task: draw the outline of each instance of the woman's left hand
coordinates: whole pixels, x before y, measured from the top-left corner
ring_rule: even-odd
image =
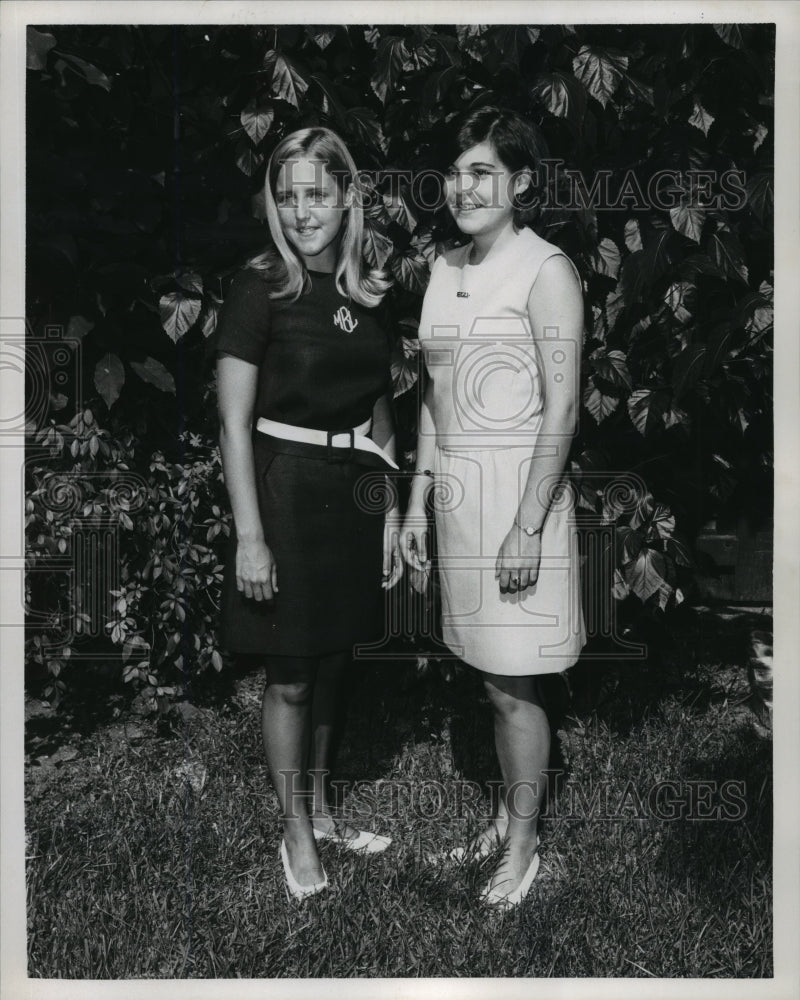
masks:
[[[538,579],[541,555],[541,534],[529,536],[514,525],[503,540],[497,557],[495,569],[495,578],[499,580],[500,593],[512,593],[521,592],[528,587],[535,585]]]
[[[403,576],[404,564],[399,545],[400,533],[403,520],[398,507],[385,514],[385,519],[383,539],[383,577],[382,588],[387,590],[393,588]]]

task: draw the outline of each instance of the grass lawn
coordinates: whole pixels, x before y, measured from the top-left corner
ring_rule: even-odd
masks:
[[[300,905],[286,898],[279,859],[280,828],[260,744],[259,721],[261,678],[257,672],[223,675],[224,695],[195,691],[195,709],[172,727],[124,711],[114,719],[109,697],[104,718],[33,711],[28,727],[27,803],[29,976],[74,978],[243,977],[764,977],[772,975],[771,845],[772,833],[772,744],[742,701],[748,691],[739,629],[697,618],[693,632],[676,637],[658,663],[589,663],[571,672],[573,700],[555,711],[552,767],[563,772],[541,823],[541,871],[524,905],[509,914],[488,913],[476,900],[491,863],[431,864],[430,854],[463,841],[489,805],[477,786],[496,777],[488,707],[471,671],[420,677],[409,664],[360,665],[351,678],[352,704],[337,777],[349,782],[341,808],[395,841],[386,854],[366,859],[326,845],[322,854],[331,890]],[[652,790],[657,781],[673,782],[659,800]]]

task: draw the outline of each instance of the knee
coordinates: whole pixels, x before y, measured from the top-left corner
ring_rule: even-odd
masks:
[[[289,683],[270,683],[265,690],[265,696],[275,703],[293,707],[305,707],[311,704],[313,693],[313,683],[306,681],[298,681]]]
[[[532,677],[514,678],[514,683],[500,683],[490,680],[485,681],[485,689],[494,713],[505,718],[509,718],[521,712],[528,712],[531,706],[541,706],[536,679]]]
[[[511,717],[518,711],[521,706],[520,700],[515,695],[510,692],[499,689],[488,683],[486,688],[489,701],[495,715],[505,718]]]

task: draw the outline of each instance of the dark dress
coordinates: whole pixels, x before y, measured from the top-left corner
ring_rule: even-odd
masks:
[[[383,624],[384,593],[381,584],[384,509],[373,488],[387,468],[379,456],[283,440],[253,430],[257,495],[265,538],[277,561],[278,592],[272,602],[248,600],[235,587],[235,529],[228,544],[223,586],[221,628],[223,644],[230,652],[295,656],[319,656],[379,640]],[[334,275],[310,272],[312,288],[295,303],[269,299],[266,284],[258,272],[248,269],[236,276],[220,312],[214,343],[215,352],[233,355],[260,367],[254,416],[337,433],[358,426],[370,418],[377,399],[390,389],[390,342],[374,311],[360,306],[337,292]]]

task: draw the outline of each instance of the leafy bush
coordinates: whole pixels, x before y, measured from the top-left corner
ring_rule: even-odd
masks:
[[[706,522],[764,511],[771,482],[772,185],[774,29],[770,24],[745,25],[421,26],[65,26],[30,28],[28,58],[28,317],[35,331],[59,324],[79,345],[80,362],[72,382],[50,393],[50,408],[74,413],[72,423],[33,425],[31,441],[44,450],[31,475],[31,558],[45,559],[65,528],[36,507],[47,476],[73,458],[75,475],[99,462],[109,475],[123,463],[147,482],[147,514],[118,521],[126,580],[109,623],[111,638],[126,650],[127,674],[163,691],[175,685],[174,667],[217,666],[212,609],[218,573],[212,527],[227,528],[216,466],[214,412],[206,348],[231,273],[264,243],[262,183],[268,152],[287,131],[320,122],[340,131],[369,177],[367,255],[396,278],[387,309],[398,343],[394,369],[401,445],[410,461],[416,414],[416,320],[434,254],[455,237],[433,171],[447,165],[448,131],[459,112],[489,101],[515,107],[539,122],[551,150],[540,232],[568,252],[582,273],[589,329],[584,348],[584,412],[572,462],[582,510],[589,521],[617,528],[613,593],[663,608],[676,601],[690,575],[693,536]],[[31,608],[45,611],[54,591],[38,581]],[[79,373],[95,390],[80,396]],[[66,654],[49,658],[53,673]]]
[[[37,440],[51,449],[46,464],[34,463],[30,469],[31,486],[26,503],[29,606],[49,611],[44,628],[29,621],[29,661],[45,667],[51,678],[44,695],[58,702],[66,689],[61,670],[100,635],[99,656],[107,655],[107,641],[121,649],[123,680],[141,688],[154,707],[163,708],[188,682],[190,670],[222,669],[223,661],[216,643],[215,624],[222,573],[221,545],[229,534],[218,450],[207,440],[189,431],[180,434],[181,461],[169,461],[162,452],[154,452],[141,475],[130,472],[138,447],[132,436],[117,440],[99,426],[88,408],[65,425],[52,424],[38,433]],[[63,555],[70,555],[73,574],[35,573],[41,564],[46,570]],[[91,561],[84,542],[100,550],[100,558]]]

